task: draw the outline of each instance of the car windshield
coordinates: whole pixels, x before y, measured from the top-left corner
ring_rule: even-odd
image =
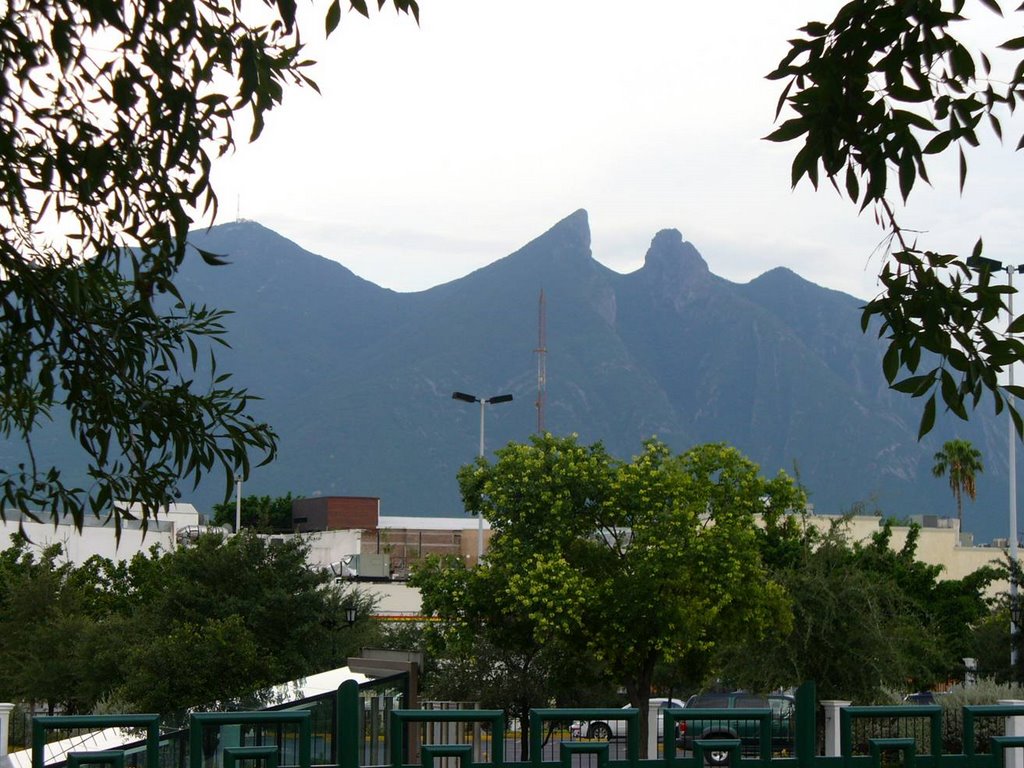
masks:
[[[787,698],[778,697],[774,698],[769,698],[768,702],[773,712],[777,714],[786,715],[790,713],[793,707],[792,701]]]

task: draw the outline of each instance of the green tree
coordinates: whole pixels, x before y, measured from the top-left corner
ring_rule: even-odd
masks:
[[[934,454],[935,463],[932,470],[934,477],[948,476],[949,484],[957,505],[957,517],[962,532],[962,497],[964,493],[973,501],[976,497],[976,475],[982,473],[984,469],[980,451],[973,447],[969,440],[962,439],[954,439],[944,443],[942,449]]]
[[[133,640],[126,653],[124,677],[115,694],[141,711],[174,712],[186,707],[248,694],[254,690],[335,666],[335,662],[358,648],[360,632],[343,630],[344,603],[357,597],[331,587],[328,573],[309,569],[306,560],[307,548],[298,538],[275,544],[248,532],[225,539],[213,534],[199,537],[195,545],[133,563],[135,608],[126,628]],[[371,621],[365,604],[359,614],[362,627]]]
[[[261,688],[344,664],[344,660],[364,646],[375,644],[378,636],[371,597],[333,585],[328,574],[308,568],[305,545],[297,539],[275,544],[248,533],[226,539],[216,535],[202,536],[194,546],[167,553],[155,548],[125,564],[93,557],[78,569],[63,560],[59,545],[36,556],[23,541],[0,553],[0,629],[8,640],[0,650],[0,673],[10,694],[20,700],[45,702],[51,710],[59,706],[71,711],[90,711],[99,701],[115,702],[121,710],[154,711],[173,716],[187,708],[239,697],[258,703]],[[345,620],[345,606],[357,607],[357,621],[351,628]]]
[[[493,530],[486,563],[466,575],[467,587],[435,600],[424,591],[424,607],[449,620],[464,621],[463,606],[486,599],[511,632],[542,648],[561,644],[595,660],[615,682],[625,686],[631,703],[641,708],[641,727],[646,727],[646,707],[658,662],[672,661],[729,635],[756,636],[790,619],[784,591],[767,577],[754,544],[756,513],[772,515],[804,505],[804,495],[784,474],[768,481],[758,474],[757,467],[733,449],[722,445],[702,445],[676,457],[653,439],[630,463],[616,460],[599,444],[581,447],[574,437],[560,438],[546,435],[534,437],[530,444],[511,444],[499,450],[494,465],[482,459],[460,470],[459,483],[466,509],[482,510]]]
[[[44,703],[50,715],[58,708],[71,713],[88,711],[94,699],[90,679],[90,659],[84,648],[96,634],[98,615],[90,611],[89,588],[80,580],[73,579],[74,569],[66,560],[60,544],[48,546],[37,555],[23,538],[0,554],[0,631],[6,639],[0,651],[0,676],[4,681],[5,693],[18,700]],[[53,653],[58,647],[63,649],[61,653]]]
[[[554,639],[542,643],[535,633],[536,623],[530,615],[508,609],[508,602],[493,599],[500,588],[494,582],[506,576],[505,572],[486,566],[469,570],[461,558],[431,556],[415,567],[409,584],[419,589],[423,598],[423,613],[442,619],[426,627],[423,645],[429,656],[439,661],[429,665],[430,673],[424,686],[435,698],[479,701],[483,707],[498,707],[520,722],[520,745],[524,761],[530,756],[529,712],[534,706],[555,702],[559,705],[594,705],[594,699],[586,697],[600,687],[599,676],[601,667],[583,648]]]
[[[926,687],[962,673],[961,658],[973,655],[974,626],[986,619],[990,609],[985,596],[988,585],[999,575],[997,568],[984,568],[962,580],[939,580],[942,568],[921,562],[915,558],[919,529],[912,528],[903,546],[894,550],[891,545],[892,530],[888,523],[867,542],[850,542],[842,520],[823,533],[809,526],[790,528],[781,535],[769,525],[760,541],[772,545],[772,554],[767,556],[773,577],[785,586],[794,606],[792,630],[757,641],[726,644],[717,660],[722,675],[735,685],[767,690],[814,680],[822,697],[851,699],[864,703],[885,700],[884,688]]]
[[[0,89],[0,135],[18,138],[0,143],[0,437],[21,445],[21,455],[0,468],[0,507],[71,517],[80,524],[85,513],[122,515],[112,502],[121,499],[142,502],[144,517],[175,497],[183,480],[199,481],[207,472],[223,470],[227,498],[235,472],[249,473],[251,452],[268,461],[276,455],[274,431],[245,414],[250,395],[216,370],[213,348],[223,342],[222,312],[187,303],[174,286],[175,273],[189,253],[217,265],[221,258],[189,247],[186,233],[195,219],[215,211],[218,203],[210,182],[211,160],[235,147],[235,120],[247,113],[253,140],[260,135],[267,113],[281,102],[286,84],[312,85],[295,21],[296,0],[265,0],[245,3],[220,0],[127,0],[12,0],[0,16],[0,61],[4,62],[4,87]],[[82,449],[83,487],[44,454],[34,437],[46,421],[65,421]],[[340,21],[341,0],[332,0],[325,21],[328,35]],[[417,0],[391,0],[396,9],[418,15]],[[367,16],[367,0],[351,0],[345,4]]]
[[[243,497],[241,507],[241,526],[262,533],[283,532],[292,532],[294,528],[292,522],[292,503],[295,498],[290,492],[284,496],[273,497],[266,495],[262,496],[252,495]],[[221,526],[226,525],[234,526],[236,514],[236,502],[225,502],[213,505],[213,524]]]
[[[865,331],[876,317],[889,346],[883,360],[883,372],[892,387],[925,400],[920,427],[921,435],[933,428],[938,394],[948,409],[964,419],[986,391],[993,396],[997,413],[1007,404],[1019,431],[1023,422],[1008,395],[1019,397],[1023,392],[999,384],[999,374],[1015,361],[1024,360],[1024,344],[990,327],[1005,305],[1008,289],[991,283],[991,269],[982,270],[975,283],[966,256],[919,248],[920,237],[897,221],[897,196],[905,202],[919,180],[929,183],[926,160],[955,146],[958,153],[961,192],[967,177],[966,148],[977,146],[983,119],[1002,140],[1002,119],[1011,113],[1024,95],[1024,61],[995,70],[1000,60],[990,52],[964,43],[954,32],[963,29],[967,0],[936,0],[908,3],[897,0],[852,0],[844,4],[831,22],[808,22],[770,77],[786,81],[776,117],[788,106],[793,113],[768,138],[774,141],[803,140],[792,164],[792,185],[806,177],[816,188],[822,176],[863,210],[871,206],[886,233],[887,256],[880,270],[881,294],[865,306],[862,321]],[[1006,40],[998,48],[1012,53],[1024,49],[1017,25],[1006,24]],[[997,0],[973,0],[972,11],[1003,14]],[[983,240],[979,238],[970,256],[981,257]],[[1019,332],[1024,326],[1018,318],[1010,330]]]

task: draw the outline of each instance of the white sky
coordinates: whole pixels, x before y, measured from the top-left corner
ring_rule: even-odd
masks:
[[[402,291],[420,290],[461,277],[518,249],[577,208],[589,210],[595,259],[621,273],[638,268],[655,232],[674,227],[702,253],[714,273],[743,282],[775,266],[787,266],[811,281],[865,298],[874,295],[879,260],[871,254],[882,236],[869,211],[863,214],[825,185],[816,194],[806,182],[791,191],[789,164],[800,145],[766,143],[782,84],[764,79],[787,49],[786,42],[807,20],[830,20],[841,2],[814,0],[716,2],[708,0],[421,0],[421,26],[389,6],[369,19],[349,12],[326,45],[319,17],[308,18],[306,40],[322,96],[308,89],[289,91],[259,141],[216,163],[214,176],[223,222],[239,216],[261,223],[380,285]],[[926,233],[922,245],[939,250],[966,250],[983,234],[987,255],[1004,261],[1023,262],[1020,155],[1013,152],[1022,127],[1019,122],[1002,147],[990,140],[969,155],[968,185],[962,199],[957,191],[954,154],[933,161],[929,171],[936,189],[918,187],[902,222]],[[1019,18],[999,27],[1000,40],[1021,34]]]

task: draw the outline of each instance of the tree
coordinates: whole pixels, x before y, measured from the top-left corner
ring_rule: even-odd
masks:
[[[176,714],[185,709],[243,697],[258,703],[261,689],[340,665],[374,634],[371,598],[334,586],[328,573],[308,568],[306,543],[296,538],[276,543],[247,531],[226,539],[216,534],[201,535],[194,545],[148,558],[137,557],[130,567],[134,607],[122,629],[133,639],[124,654],[124,675],[111,694],[134,710]],[[344,623],[344,608],[349,602],[357,605],[357,623],[351,628]]]
[[[935,477],[942,477],[948,475],[949,484],[957,505],[957,518],[962,531],[962,497],[964,493],[973,501],[976,497],[976,475],[982,473],[984,469],[980,451],[974,448],[970,441],[963,439],[953,439],[944,443],[942,449],[935,453],[932,471]]]
[[[295,20],[296,0],[222,1],[13,0],[0,18],[0,58],[5,64],[0,95],[0,183],[0,437],[20,444],[20,457],[0,468],[0,512],[11,507],[31,515],[44,508],[57,519],[69,514],[80,526],[84,513],[123,515],[114,500],[141,501],[144,518],[176,496],[180,483],[223,469],[226,499],[236,472],[249,473],[251,452],[269,462],[275,455],[274,431],[245,414],[250,395],[217,370],[213,348],[223,342],[222,312],[187,303],[174,286],[175,273],[188,254],[218,265],[223,259],[188,246],[187,233],[195,218],[216,211],[217,201],[210,183],[211,159],[235,147],[235,120],[248,111],[253,139],[259,137],[267,113],[282,101],[285,84],[311,85]],[[65,421],[82,449],[83,487],[42,453],[34,435],[48,421]],[[328,35],[340,22],[341,0],[332,0],[324,22]],[[396,9],[419,16],[416,0],[391,0]],[[348,5],[367,16],[367,0],[349,0]]]
[[[47,547],[37,557],[29,548],[25,539],[20,539],[0,555],[0,630],[5,638],[0,657],[0,676],[5,680],[5,694],[22,700],[44,702],[50,715],[59,707],[72,713],[87,708],[90,702],[83,694],[82,680],[87,674],[88,659],[82,654],[80,643],[90,632],[95,620],[85,609],[85,594],[71,583],[72,566],[62,560],[63,550],[59,544]],[[55,655],[53,648],[69,645],[64,652]],[[75,638],[75,643],[66,644],[67,638]]]
[[[0,553],[0,629],[8,640],[0,650],[0,672],[10,694],[26,701],[46,701],[49,707],[88,712],[102,700],[119,709],[177,714],[186,708],[241,697],[256,706],[265,687],[341,665],[346,657],[376,639],[372,597],[334,586],[326,573],[308,569],[305,545],[296,539],[277,544],[248,533],[225,540],[217,535],[201,536],[194,546],[167,553],[157,548],[124,564],[96,557],[77,569],[63,560],[59,545],[35,556],[23,542]],[[342,617],[346,604],[357,606],[357,623],[350,628]]]
[[[195,545],[133,563],[135,609],[126,627],[131,636],[145,641],[132,643],[126,654],[124,679],[115,694],[138,710],[166,713],[216,700],[249,694],[254,690],[334,666],[336,659],[354,649],[357,633],[343,632],[337,618],[344,615],[343,602],[351,597],[329,587],[329,574],[309,569],[306,560],[306,545],[297,539],[274,543],[248,532],[225,539],[214,534],[199,537]],[[360,618],[367,623],[368,611],[363,608]]]
[[[526,444],[513,443],[499,450],[494,465],[481,458],[460,470],[459,481],[465,508],[483,511],[493,531],[485,564],[464,576],[466,586],[435,597],[424,591],[424,607],[446,620],[469,625],[475,613],[467,608],[483,601],[521,643],[546,648],[561,644],[595,660],[614,681],[626,687],[630,702],[641,709],[641,727],[646,728],[646,707],[658,662],[676,660],[696,649],[711,647],[724,636],[756,636],[789,620],[789,608],[781,588],[767,577],[754,542],[754,514],[776,515],[804,505],[804,494],[783,474],[769,481],[759,476],[757,467],[727,445],[704,445],[674,457],[662,443],[648,440],[642,453],[627,463],[611,458],[600,444],[580,446],[574,437],[543,435]]]
[[[982,270],[975,284],[965,256],[918,248],[918,237],[897,221],[894,186],[905,203],[918,181],[929,182],[925,160],[955,145],[958,149],[960,190],[964,189],[967,171],[966,147],[979,145],[979,126],[986,117],[998,139],[1002,138],[1001,115],[1010,114],[1024,95],[1024,61],[1004,72],[995,69],[988,51],[968,48],[952,31],[963,19],[967,0],[932,0],[910,3],[893,0],[850,0],[829,23],[809,22],[770,77],[787,81],[776,116],[787,106],[795,113],[766,138],[775,141],[804,140],[792,163],[793,186],[805,177],[817,188],[820,173],[862,210],[870,206],[886,234],[885,249],[888,254],[879,274],[884,291],[865,306],[861,323],[866,331],[876,317],[889,346],[883,360],[883,374],[894,389],[925,399],[919,431],[922,436],[934,426],[937,394],[951,411],[965,420],[986,391],[993,396],[996,412],[1008,406],[1019,433],[1024,427],[1010,396],[1020,397],[1022,389],[999,384],[998,375],[1015,361],[1024,360],[1024,345],[1010,335],[1024,328],[1024,318],[1015,319],[1005,335],[989,327],[1005,306],[1008,288],[991,284],[991,269]],[[982,12],[1002,13],[997,0],[976,0],[971,5]],[[1011,53],[1024,49],[1024,37],[1015,36],[998,47]],[[981,257],[983,245],[980,236],[970,256]]]
[[[962,580],[939,580],[941,567],[920,562],[915,555],[920,528],[912,527],[902,548],[891,547],[892,528],[889,522],[867,542],[849,542],[843,520],[821,533],[810,525],[779,530],[770,522],[759,538],[773,578],[785,586],[792,601],[794,618],[791,631],[752,642],[725,643],[717,660],[722,674],[733,684],[763,691],[814,680],[822,698],[852,699],[863,704],[885,699],[884,688],[927,687],[962,674],[962,657],[973,655],[974,627],[990,613],[985,589],[1000,574],[996,568],[983,568]]]
[[[601,667],[585,649],[554,639],[543,643],[535,633],[536,623],[531,616],[507,608],[508,602],[493,599],[500,589],[494,582],[507,574],[485,566],[469,570],[460,558],[431,556],[415,566],[409,584],[419,589],[423,599],[422,612],[442,620],[428,624],[424,645],[430,656],[436,658],[425,686],[435,698],[451,700],[474,699],[485,707],[498,707],[520,722],[520,748],[523,761],[530,757],[530,736],[529,713],[534,706],[555,702],[560,706],[594,706],[594,699],[586,696],[599,687]]]
[[[263,533],[282,532],[292,532],[294,528],[292,522],[292,503],[294,498],[290,492],[284,496],[275,497],[251,495],[243,498],[241,506],[241,526]],[[233,501],[213,505],[213,525],[235,525],[236,505]]]

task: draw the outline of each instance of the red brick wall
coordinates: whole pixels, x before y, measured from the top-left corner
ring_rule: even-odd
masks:
[[[294,528],[301,532],[324,530],[343,530],[347,529],[376,530],[378,525],[379,498],[374,497],[317,497],[295,500],[292,504],[292,518]]]

